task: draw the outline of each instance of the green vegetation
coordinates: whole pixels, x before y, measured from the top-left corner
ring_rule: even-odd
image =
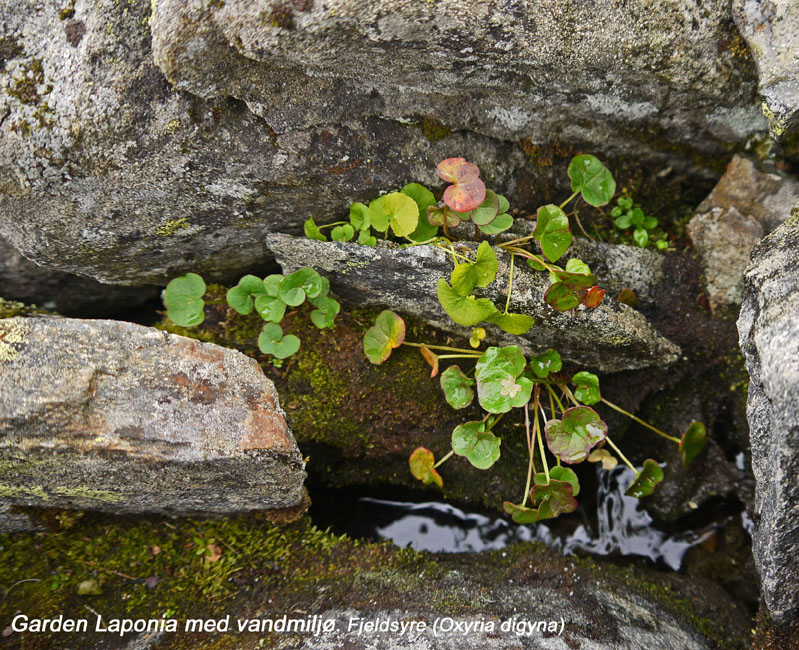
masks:
[[[667,234],[659,228],[659,221],[654,217],[645,215],[641,206],[628,197],[618,197],[616,206],[611,210],[611,216],[614,220],[614,226],[622,235],[622,241],[631,239],[634,244],[642,248],[652,245],[659,250],[664,250],[668,248]]]
[[[339,303],[329,296],[329,281],[307,266],[289,275],[274,274],[262,279],[252,275],[244,275],[236,286],[228,290],[226,296],[227,304],[242,316],[246,316],[256,311],[265,322],[258,337],[258,348],[265,354],[270,355],[279,362],[299,351],[301,343],[299,338],[293,334],[285,334],[279,323],[283,320],[288,307],[300,307],[307,300],[314,308],[310,314],[310,320],[319,329],[332,328],[340,307]],[[208,290],[200,275],[189,273],[172,280],[163,294],[169,320],[182,327],[195,327],[204,321],[206,303],[203,298]]]

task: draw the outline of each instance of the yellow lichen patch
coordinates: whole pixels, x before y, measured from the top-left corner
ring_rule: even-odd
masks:
[[[179,129],[181,124],[180,120],[174,119],[167,124],[166,129],[167,134],[173,134]]]
[[[189,227],[189,223],[186,217],[180,217],[182,218],[167,221],[165,224],[156,229],[156,234],[163,236],[169,236],[173,235],[179,231]]]
[[[17,357],[22,347],[28,341],[29,328],[27,324],[23,319],[14,318],[0,320],[0,362],[11,361]]]
[[[761,99],[761,110],[763,114],[769,122],[771,132],[778,138],[782,136],[787,129],[785,122],[772,111],[768,105],[765,99]]]

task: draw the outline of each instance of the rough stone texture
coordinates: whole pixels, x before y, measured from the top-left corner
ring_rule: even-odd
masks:
[[[374,248],[348,243],[323,242],[277,234],[267,236],[267,244],[287,274],[303,266],[312,266],[330,278],[333,290],[350,304],[388,307],[402,313],[414,315],[441,329],[468,336],[472,329],[456,325],[444,312],[437,299],[436,284],[439,278],[448,277],[452,269],[451,258],[442,250],[427,245],[400,250],[383,247]],[[613,371],[669,364],[678,358],[680,349],[657,332],[640,313],[607,297],[597,309],[579,308],[575,314],[556,312],[543,301],[543,295],[549,284],[546,274],[530,271],[524,264],[516,264],[510,311],[529,314],[537,320],[534,326],[523,338],[506,334],[496,326],[485,324],[492,333],[492,340],[501,345],[519,344],[525,352],[540,353],[550,346],[558,349],[563,358],[585,364],[600,371]],[[484,296],[499,304],[507,299],[508,255],[499,254],[497,280],[484,290]],[[469,244],[460,246],[465,250],[475,246]]]
[[[253,360],[235,351],[123,322],[33,317],[0,319],[0,497],[13,504],[126,512],[188,513],[193,512],[234,512],[295,506],[300,502],[304,473],[302,460],[278,402],[277,391]]]
[[[758,245],[752,253],[752,264],[746,273],[745,295],[738,323],[740,343],[750,375],[747,411],[751,437],[752,467],[756,482],[753,550],[762,585],[763,597],[774,619],[779,622],[799,612],[799,568],[796,563],[796,552],[799,547],[799,414],[799,265],[799,214],[795,214]]]
[[[710,306],[714,314],[731,314],[737,311],[743,297],[743,274],[748,264],[752,248],[764,235],[772,231],[790,215],[793,207],[799,204],[799,182],[792,178],[775,170],[770,172],[761,171],[752,160],[735,155],[722,177],[709,195],[697,208],[697,213],[688,225],[689,234],[702,260]]]
[[[771,132],[778,138],[799,127],[799,4],[794,0],[770,0],[763,2],[756,0],[733,0],[732,7],[734,20],[750,49],[757,65],[760,91],[763,97],[762,109],[770,124]]]
[[[0,531],[5,533],[12,532],[32,531],[40,529],[40,526],[29,516],[25,513],[17,512],[12,509],[9,504],[0,502]]]
[[[158,295],[159,289],[148,286],[131,288],[102,284],[94,280],[38,266],[24,257],[0,236],[0,297],[32,303],[65,315],[79,315],[85,317],[109,315],[135,307]]]
[[[743,296],[743,272],[748,264],[751,250],[763,236],[763,228],[755,219],[741,214],[734,206],[726,210],[717,207],[707,213],[696,215],[689,224],[689,233],[694,245],[701,255],[710,306],[713,313],[721,313],[727,308],[733,308],[740,304]]]
[[[279,133],[324,123],[380,114],[400,120],[421,116],[436,119],[453,129],[466,129],[506,140],[546,141],[557,131],[565,140],[601,143],[611,149],[644,152],[647,147],[628,138],[636,130],[650,130],[677,142],[708,151],[760,128],[762,118],[755,111],[750,59],[729,17],[727,4],[719,0],[694,4],[674,1],[619,3],[596,1],[571,7],[554,0],[532,4],[526,2],[388,1],[366,3],[350,0],[306,3],[302,10],[285,2],[282,16],[268,3],[231,0],[219,5],[197,0],[159,0],[152,16],[153,52],[158,65],[176,86],[203,97],[233,96],[243,100]]]
[[[584,148],[604,157],[632,153],[637,163],[688,170],[692,178],[715,175],[705,166],[766,126],[754,103],[755,70],[721,0],[695,6],[671,0],[654,7],[640,0],[633,7],[601,2],[569,9],[556,1],[533,12],[525,3],[414,3],[259,3],[157,2],[153,28],[159,60],[180,89],[171,88],[152,59],[148,0],[100,3],[76,0],[68,17],[61,0],[28,0],[0,5],[0,233],[27,257],[45,266],[122,284],[162,283],[177,274],[194,270],[221,280],[264,260],[263,235],[271,231],[298,233],[308,214],[322,219],[345,212],[348,204],[415,181],[441,186],[433,171],[440,159],[457,153],[479,163],[488,181],[513,201],[544,197],[556,181],[563,186],[565,160]],[[531,153],[552,146],[565,152],[556,167],[531,165],[519,142]]]

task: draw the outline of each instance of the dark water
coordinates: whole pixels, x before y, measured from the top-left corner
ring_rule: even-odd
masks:
[[[540,541],[567,554],[580,553],[648,558],[658,566],[679,570],[687,551],[714,536],[715,532],[730,521],[730,516],[717,517],[698,529],[673,531],[661,530],[637,499],[625,496],[622,491],[632,480],[632,471],[622,465],[611,471],[597,471],[598,486],[595,503],[559,519],[532,525],[519,525],[499,514],[470,512],[446,503],[431,501],[408,501],[355,495],[334,504],[325,500],[319,501],[312,491],[314,502],[311,513],[317,525],[330,526],[334,531],[373,540],[387,539],[402,547],[438,552],[475,552],[492,549],[500,549],[517,542]]]

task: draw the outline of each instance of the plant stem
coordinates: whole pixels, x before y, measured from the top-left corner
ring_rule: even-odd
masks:
[[[439,360],[440,359],[466,358],[478,359],[481,355],[482,356],[479,352],[478,354],[458,354],[438,355]]]
[[[579,192],[575,192],[559,206],[562,209],[573,199],[577,196]]]
[[[472,263],[472,261],[467,257],[456,252],[450,241],[446,240],[449,247],[445,247],[436,243],[434,245],[439,248],[450,254],[455,258],[459,258],[463,260],[468,263]]]
[[[529,412],[530,404],[526,404],[524,409],[525,415],[525,424],[528,447],[529,460],[527,473],[526,484],[524,491],[523,500],[521,507],[524,508],[526,504],[530,490],[532,475],[534,471],[534,450],[530,433],[530,427]]]
[[[669,435],[643,420],[625,410],[609,401],[604,398],[601,398],[602,403],[619,412],[627,416],[636,422],[649,429],[661,436],[679,445],[682,441],[680,439]]]
[[[536,261],[550,271],[557,271],[559,270],[546,262],[539,256],[517,247],[508,247],[503,244],[503,248],[508,252],[512,252],[520,256]]]
[[[481,355],[480,351],[452,347],[429,344],[425,344],[403,341],[402,345],[421,348],[423,345],[430,349],[449,351],[456,352],[464,352],[472,354],[476,354]]]
[[[639,474],[638,471],[624,455],[621,451],[612,441],[608,436],[605,439],[609,445],[613,448],[622,460],[628,467],[634,471],[636,478]]]
[[[579,406],[581,405],[579,401],[578,401],[570,390],[565,384],[561,384],[560,387],[569,398],[575,405],[575,406]]]
[[[498,416],[493,422],[488,430],[491,431],[496,424],[503,418],[505,414],[503,413],[498,415]]]
[[[454,454],[454,450],[450,450],[450,452],[443,457],[436,463],[434,464],[433,469],[437,468],[438,467],[446,461]]]
[[[319,231],[323,228],[327,228],[336,226],[341,225],[345,225],[349,223],[348,221],[338,221],[340,222],[336,222],[328,224],[318,226]]]
[[[575,219],[580,229],[585,236],[590,240],[594,241],[594,238],[589,235],[588,234],[582,224],[577,213],[577,212],[575,208],[574,215]]]
[[[536,437],[538,441],[540,453],[546,479],[548,484],[550,483],[549,468],[546,459],[542,436],[539,424],[538,415],[539,395],[535,394],[535,414],[534,429]]]
[[[533,235],[529,235],[506,241],[508,242],[503,242],[498,245],[501,247],[505,247],[511,245],[519,245],[535,238]]]
[[[509,272],[509,281],[508,294],[505,307],[504,314],[508,314],[510,300],[512,295],[513,281],[514,261],[515,257],[512,252],[510,255],[511,258]]]
[[[558,397],[554,391],[554,389],[549,385],[548,384],[548,389],[551,395],[557,403],[560,409],[561,413],[561,414],[565,412],[565,410],[560,399]],[[553,410],[553,419],[555,414]],[[562,387],[560,384],[558,385]]]

